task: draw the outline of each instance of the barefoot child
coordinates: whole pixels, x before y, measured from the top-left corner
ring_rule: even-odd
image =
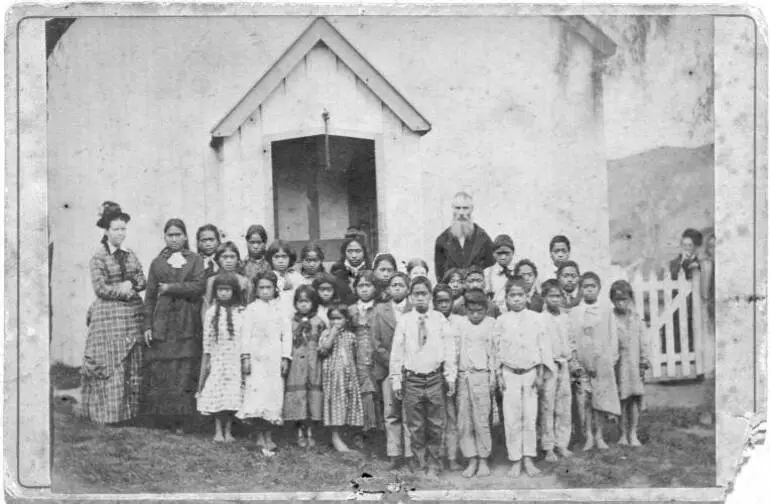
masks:
[[[283,410],[283,422],[293,421],[297,423],[297,444],[301,447],[311,447],[315,445],[313,434],[313,423],[323,421],[322,410],[323,403],[321,366],[318,354],[318,343],[320,335],[326,327],[321,318],[317,316],[319,301],[316,293],[309,285],[301,285],[295,290],[294,299],[295,314],[292,320],[293,345],[291,363],[286,381]]]
[[[244,328],[244,320],[240,285],[237,276],[229,271],[214,276],[213,289],[215,296],[214,304],[205,313],[203,344],[203,354],[197,400],[197,409],[204,415],[214,415],[215,421],[214,442],[233,442],[231,431],[233,415],[240,407],[242,399],[241,377],[249,372],[247,362],[242,359],[242,339]]]
[[[494,356],[494,340],[495,320],[486,316],[487,297],[481,289],[471,289],[464,294],[468,316],[461,319],[457,324],[458,348],[457,424],[459,432],[461,452],[469,463],[462,474],[465,478],[489,476],[490,472],[487,462],[491,452],[491,442],[490,417],[492,409],[492,398],[496,388]]]
[[[608,415],[620,416],[620,408],[614,366],[618,359],[618,343],[610,328],[611,308],[607,302],[600,301],[598,297],[601,286],[599,278],[594,272],[587,272],[581,278],[581,288],[583,292],[583,301],[569,312],[576,345],[577,357],[580,367],[574,370],[575,381],[574,392],[578,415],[579,426],[585,440],[584,450],[591,450],[594,446],[603,450],[608,448],[603,436],[604,419]]]
[[[390,372],[394,394],[398,400],[402,398],[412,447],[420,469],[427,467],[428,478],[437,478],[441,466],[442,434],[445,412],[444,386],[448,388],[448,395],[453,396],[455,392],[456,374],[454,339],[444,316],[429,308],[431,289],[430,281],[424,277],[417,277],[411,282],[410,293],[413,309],[403,315],[396,328],[391,355]]]
[[[271,426],[283,424],[282,416],[284,393],[284,379],[289,369],[292,347],[292,330],[277,297],[278,278],[273,271],[266,271],[255,277],[256,300],[247,306],[245,312],[247,328],[245,332],[242,351],[247,367],[250,371],[244,383],[243,401],[239,410],[236,414],[237,418],[263,424],[263,428],[258,434],[257,445],[265,456],[274,456],[276,446],[271,437]]]
[[[240,263],[240,252],[233,241],[228,241],[219,246],[214,256],[214,258],[219,267],[218,272],[222,273],[226,272],[234,274],[238,280],[240,292],[238,297],[242,305],[246,305],[247,301],[251,296],[251,283],[247,277],[237,272],[237,269]],[[207,281],[207,286],[202,307],[203,317],[214,300],[215,293],[213,287],[215,276],[210,276]]]
[[[557,461],[557,454],[565,459],[572,454],[568,449],[571,433],[572,396],[569,364],[576,356],[573,334],[569,325],[569,316],[560,311],[561,291],[558,282],[552,279],[543,283],[541,288],[545,301],[546,309],[542,314],[545,330],[545,336],[550,339],[554,364],[551,372],[546,373],[543,389],[539,397],[539,412],[541,439],[541,448],[546,453],[545,460],[551,462]]]
[[[644,390],[644,373],[650,366],[648,358],[647,341],[645,328],[639,316],[633,308],[634,295],[631,285],[626,281],[620,280],[613,283],[610,289],[610,299],[614,306],[614,310],[612,318],[612,330],[617,336],[619,347],[619,361],[617,367],[617,375],[619,395],[621,403],[621,433],[618,445],[641,446],[638,436],[637,430]]]
[[[372,318],[372,335],[374,350],[374,372],[378,387],[381,391],[383,404],[377,406],[383,408],[387,446],[387,454],[391,461],[391,470],[398,470],[406,463],[411,466],[412,453],[408,435],[403,425],[403,410],[402,403],[394,397],[389,376],[389,367],[393,336],[397,324],[403,315],[410,310],[411,306],[407,298],[409,282],[407,275],[402,272],[398,272],[391,277],[388,287],[390,301],[376,304]]]
[[[484,270],[486,292],[490,295],[492,300],[498,307],[501,312],[505,312],[506,308],[505,297],[505,285],[509,278],[514,274],[511,270],[510,266],[514,257],[515,249],[513,241],[509,235],[505,234],[501,234],[496,237],[493,243],[493,248],[496,264],[489,267]]]
[[[503,413],[508,457],[513,463],[508,475],[515,478],[520,475],[522,467],[529,476],[534,476],[540,473],[533,463],[533,459],[537,454],[537,438],[536,431],[538,400],[538,389],[541,389],[545,369],[553,363],[549,339],[546,337],[541,314],[526,309],[526,285],[521,277],[513,277],[506,287],[506,297],[508,312],[497,318],[496,343],[497,382],[503,390]]]
[[[330,327],[328,316],[328,309],[335,303],[339,302],[337,287],[337,279],[329,273],[322,272],[317,274],[313,281],[312,286],[318,295],[319,301],[318,317],[324,322],[326,327]]]
[[[302,282],[302,275],[294,270],[293,267],[296,261],[296,253],[289,243],[281,240],[275,240],[269,246],[266,253],[266,258],[272,269],[276,274],[278,281],[277,286],[280,303],[286,317],[289,318],[293,315],[293,301],[294,291]]]
[[[456,397],[451,397],[447,396],[445,409],[446,413],[443,435],[444,441],[443,443],[447,459],[448,467],[450,471],[457,471],[461,469],[460,465],[457,461],[457,456],[460,442],[458,430],[458,418]],[[459,342],[458,326],[465,316],[453,313],[453,303],[449,287],[443,284],[439,284],[434,288],[433,295],[433,303],[434,309],[445,316],[451,330],[456,349]]]
[[[378,429],[379,421],[376,405],[377,394],[376,380],[374,376],[373,345],[371,330],[371,324],[375,303],[374,297],[377,291],[374,284],[375,280],[373,272],[369,270],[363,270],[358,272],[353,284],[354,290],[358,298],[357,302],[349,307],[351,318],[351,326],[356,336],[356,354],[355,359],[358,372],[359,388],[362,398],[362,404],[364,415],[363,433],[356,436],[356,443],[358,448],[363,448],[363,441],[368,432]]]
[[[346,427],[363,427],[363,412],[355,359],[356,351],[356,336],[350,329],[351,319],[347,305],[335,304],[330,307],[327,314],[331,326],[321,334],[319,345],[319,353],[322,359],[323,381],[323,409],[324,425],[332,429],[332,442],[335,449],[340,452],[346,452],[350,450],[342,439],[341,432]]]
[[[323,249],[316,241],[310,241],[302,249],[300,255],[300,259],[301,265],[300,270],[301,280],[298,281],[302,285],[311,285],[317,274],[325,272],[323,264],[325,257]]]

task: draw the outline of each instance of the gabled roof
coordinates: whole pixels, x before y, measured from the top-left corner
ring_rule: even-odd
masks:
[[[576,33],[582,37],[597,51],[605,57],[611,57],[615,52],[618,45],[600,29],[583,16],[575,16],[557,16],[563,21]]]
[[[273,91],[279,86],[281,82],[302,59],[319,43],[323,43],[386,105],[392,110],[411,131],[421,135],[430,131],[431,125],[353,46],[324,17],[319,17],[312,23],[246,94],[239,102],[212,130],[212,137],[226,137],[232,135]]]

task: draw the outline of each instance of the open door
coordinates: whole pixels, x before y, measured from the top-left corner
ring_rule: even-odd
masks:
[[[374,140],[337,136],[330,136],[316,135],[272,142],[271,146],[275,229],[277,238],[290,242],[298,252],[310,240],[319,241],[324,249],[327,263],[338,260],[340,256],[340,247],[345,235],[351,227],[366,235],[368,249],[373,256],[378,246],[376,179]]]

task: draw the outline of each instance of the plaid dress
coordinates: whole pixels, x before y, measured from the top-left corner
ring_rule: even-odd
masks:
[[[145,289],[146,282],[142,267],[136,255],[130,250],[116,250],[112,255],[106,247],[101,247],[90,260],[89,266],[92,283],[97,298],[88,310],[87,319],[88,333],[81,372],[82,376],[82,415],[94,422],[104,424],[129,420],[138,414],[141,382],[142,348],[140,342],[142,337],[143,303],[138,293]],[[133,282],[133,291],[129,296],[119,292],[118,284],[126,280]],[[119,259],[123,259],[124,269],[121,268]]]
[[[361,427],[364,423],[364,416],[355,359],[356,353],[356,335],[348,330],[340,333],[329,349],[328,344],[330,334],[327,330],[322,333],[320,340],[323,378],[323,417],[325,426],[352,426]]]

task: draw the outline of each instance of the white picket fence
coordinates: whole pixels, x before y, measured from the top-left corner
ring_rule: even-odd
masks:
[[[653,273],[646,279],[639,274],[631,282],[634,290],[637,313],[645,320],[648,330],[648,338],[652,368],[650,377],[651,381],[658,381],[694,378],[704,373],[704,338],[699,279],[697,271],[692,281],[686,280],[682,272],[676,280],[672,280],[667,269],[661,280]]]

